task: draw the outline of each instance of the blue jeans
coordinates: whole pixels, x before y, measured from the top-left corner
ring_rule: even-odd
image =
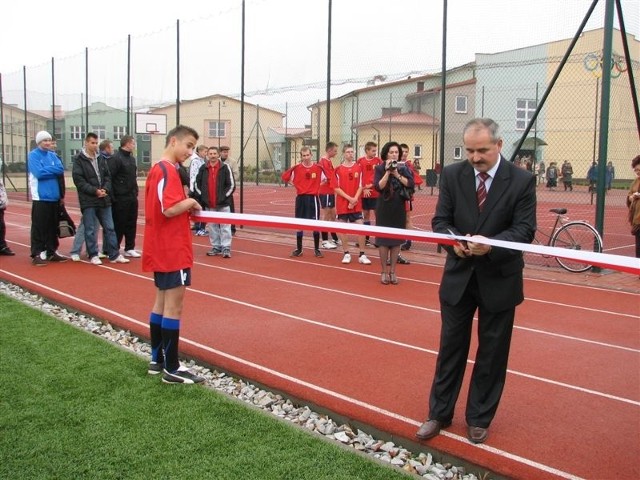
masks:
[[[112,216],[111,207],[90,207],[82,210],[82,222],[84,226],[85,234],[85,239],[87,246],[88,257],[91,258],[98,255],[97,228],[97,221],[102,226],[106,243],[106,252],[110,260],[116,259],[119,254]],[[103,250],[105,247],[103,244]]]
[[[78,226],[76,233],[70,253],[72,255],[80,255],[82,251],[82,246],[85,241],[85,230],[83,221],[83,217]],[[107,243],[103,232],[103,251]],[[99,223],[95,223],[96,233],[99,227]],[[97,222],[97,217],[95,221]]]
[[[209,232],[210,242],[213,248],[220,250],[229,249],[230,251],[232,238],[231,224],[221,224],[209,223]],[[210,208],[206,209],[209,211],[223,212],[230,213],[230,206]]]

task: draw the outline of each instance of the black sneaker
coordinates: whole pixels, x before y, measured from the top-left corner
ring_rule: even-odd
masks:
[[[406,251],[410,250],[411,246],[411,244],[407,243],[403,243],[401,247],[401,251]]]
[[[162,373],[163,369],[163,362],[155,362],[151,361],[149,364],[148,369],[148,374],[152,375],[156,375]]]
[[[292,251],[290,255],[292,257],[300,257],[304,254],[303,253],[301,249],[296,249]]]
[[[365,246],[370,247],[374,247],[374,245],[368,238],[365,242]]]
[[[207,256],[213,256],[220,255],[222,254],[222,250],[214,248],[213,248],[207,252],[206,253]]]
[[[323,258],[324,256],[322,252],[318,249],[317,249],[314,251],[315,257],[319,258]]]
[[[61,262],[59,263],[65,262],[69,259],[68,257],[61,255],[56,252],[53,253],[53,254],[47,257],[47,260],[51,262]]]
[[[204,382],[204,378],[191,373],[189,370],[182,366],[180,366],[177,371],[172,373],[163,368],[163,372],[162,381],[169,384],[196,384]]]
[[[33,257],[32,261],[32,265],[37,266],[45,266],[47,265],[47,261],[41,258],[40,255],[36,255],[38,256]]]
[[[400,255],[398,255],[397,259],[397,263],[400,264],[406,265],[410,264],[410,262],[409,260],[405,258]]]
[[[16,254],[7,246],[1,249],[0,250],[0,255],[5,256],[13,256]]]

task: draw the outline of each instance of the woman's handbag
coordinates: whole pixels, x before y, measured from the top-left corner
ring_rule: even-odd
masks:
[[[76,231],[76,227],[72,219],[66,210],[65,205],[59,205],[58,212],[58,229],[57,234],[58,238],[65,238],[75,236]]]

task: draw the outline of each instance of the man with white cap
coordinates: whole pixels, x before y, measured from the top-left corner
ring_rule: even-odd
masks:
[[[54,262],[64,262],[68,258],[57,253],[59,242],[57,235],[59,205],[63,202],[63,195],[61,178],[64,174],[64,168],[60,159],[51,149],[52,136],[46,131],[41,131],[36,134],[35,140],[37,145],[28,155],[29,186],[32,199],[31,228],[31,249],[32,265],[41,266],[47,265],[47,261]]]

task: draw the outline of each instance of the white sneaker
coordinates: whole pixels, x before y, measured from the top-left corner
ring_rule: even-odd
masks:
[[[337,247],[337,245],[331,241],[327,240],[322,242],[322,247],[325,249],[336,249]]]
[[[364,254],[360,256],[359,255],[359,260],[358,260],[360,264],[369,265],[372,263],[370,259],[365,255]]]
[[[77,262],[81,261],[80,255],[78,254],[72,254],[70,257],[73,262]]]
[[[103,262],[100,260],[99,256],[95,256],[90,259],[90,263],[94,265],[102,265]]]
[[[141,255],[138,251],[131,249],[133,250],[127,250],[124,252],[124,256],[127,257],[136,258],[140,258],[141,256]]]
[[[342,262],[343,264],[347,264],[351,262],[351,255],[349,253],[345,253],[343,257]]]
[[[108,258],[108,257],[105,253],[101,252],[99,252],[98,257],[101,259]]]
[[[117,255],[119,256],[112,260],[110,260],[110,263],[116,263],[123,264],[130,263],[130,260],[126,258],[125,258],[121,255]]]

